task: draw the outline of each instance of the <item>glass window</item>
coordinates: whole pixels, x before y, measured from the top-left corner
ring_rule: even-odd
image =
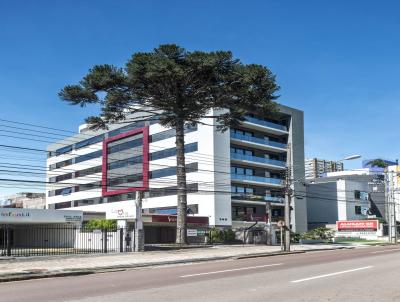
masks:
[[[360,199],[361,195],[361,192],[357,190],[355,190],[354,193],[354,198],[356,199]]]
[[[244,187],[237,187],[237,193],[245,193],[245,191]]]
[[[252,188],[246,188],[246,194],[253,194],[254,193],[254,189]]]
[[[253,156],[253,151],[247,150],[245,150],[245,155],[252,156]]]
[[[243,175],[246,173],[244,171],[246,170],[243,168],[236,168],[236,174]]]
[[[56,150],[55,152],[56,156],[67,153],[71,151],[72,151],[73,147],[72,145],[68,145],[70,146],[66,146]]]
[[[254,172],[253,169],[245,169],[245,174],[248,175],[253,175]]]
[[[355,206],[355,214],[360,215],[361,215],[361,206]]]
[[[82,141],[75,144],[75,150],[97,143],[103,141],[104,137],[104,134],[102,134]]]

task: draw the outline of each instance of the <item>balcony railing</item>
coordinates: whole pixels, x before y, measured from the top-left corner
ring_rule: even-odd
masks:
[[[266,196],[263,198],[267,201],[277,203],[283,203],[284,199],[283,197],[267,196]]]
[[[279,148],[286,149],[286,144],[281,143],[268,140],[262,138],[254,137],[237,133],[231,132],[231,138],[237,139],[264,145],[275,147]]]
[[[267,220],[267,215],[263,214],[240,214],[236,215],[233,215],[232,218],[233,221],[246,221],[257,222],[255,221],[262,222],[266,222]]]
[[[246,119],[246,121],[263,126],[280,130],[285,131],[287,131],[287,127],[283,125],[281,125],[271,122],[267,121],[252,117],[247,116]]]
[[[273,165],[281,167],[285,167],[285,162],[283,161],[276,160],[259,157],[254,156],[246,155],[235,153],[231,153],[231,159],[243,160],[247,161],[260,163],[265,164]]]
[[[236,174],[231,174],[231,178],[235,180],[251,181],[269,184],[279,185],[283,185],[283,180],[281,179],[276,178],[272,178],[257,176],[250,175]]]
[[[270,202],[279,203],[283,203],[284,199],[283,197],[267,196],[269,195],[264,196],[258,195],[248,194],[242,193],[244,194],[236,193],[232,193],[231,199],[234,200],[252,201],[265,202],[265,201]]]

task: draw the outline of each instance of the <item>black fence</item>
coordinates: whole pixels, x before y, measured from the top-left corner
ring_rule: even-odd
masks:
[[[15,225],[0,225],[0,256],[32,256],[53,255],[76,254],[85,254],[132,251],[133,247],[133,241],[134,232],[126,229],[109,229],[95,230],[82,227],[57,226]]]

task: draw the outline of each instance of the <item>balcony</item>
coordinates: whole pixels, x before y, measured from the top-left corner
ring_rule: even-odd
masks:
[[[245,121],[242,122],[243,125],[249,128],[276,134],[279,135],[284,135],[288,134],[288,130],[286,126],[267,121],[260,119],[252,117],[247,116]]]
[[[287,145],[283,143],[267,140],[262,138],[254,137],[237,133],[231,132],[230,136],[232,140],[236,143],[240,145],[251,147],[255,147],[260,149],[278,152],[286,152],[286,149]]]
[[[253,214],[242,214],[234,215],[232,216],[232,220],[235,221],[260,222],[266,222],[267,220],[267,215],[263,214],[255,214],[251,213]]]
[[[282,197],[278,197],[266,195],[264,198],[266,202],[267,201],[272,203],[276,203],[283,204],[284,202],[284,198]]]
[[[257,176],[250,175],[236,174],[231,174],[231,180],[234,182],[252,184],[273,187],[281,187],[284,185],[284,181],[281,179],[276,178],[272,178]]]
[[[280,170],[285,168],[286,164],[284,161],[275,160],[266,158],[240,154],[236,153],[231,153],[231,159],[233,162],[246,163],[253,166],[270,168],[273,169],[278,169]]]
[[[267,202],[275,203],[279,204],[283,204],[285,198],[281,197],[277,197],[268,195],[263,196],[257,195],[248,194],[242,193],[244,194],[236,193],[232,193],[231,198],[234,201],[242,201],[250,203],[260,204],[264,204]]]

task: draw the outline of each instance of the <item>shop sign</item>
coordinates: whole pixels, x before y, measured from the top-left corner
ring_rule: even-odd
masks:
[[[337,221],[336,223],[338,232],[339,231],[377,231],[379,226],[379,221],[377,220],[353,220],[351,221]]]

